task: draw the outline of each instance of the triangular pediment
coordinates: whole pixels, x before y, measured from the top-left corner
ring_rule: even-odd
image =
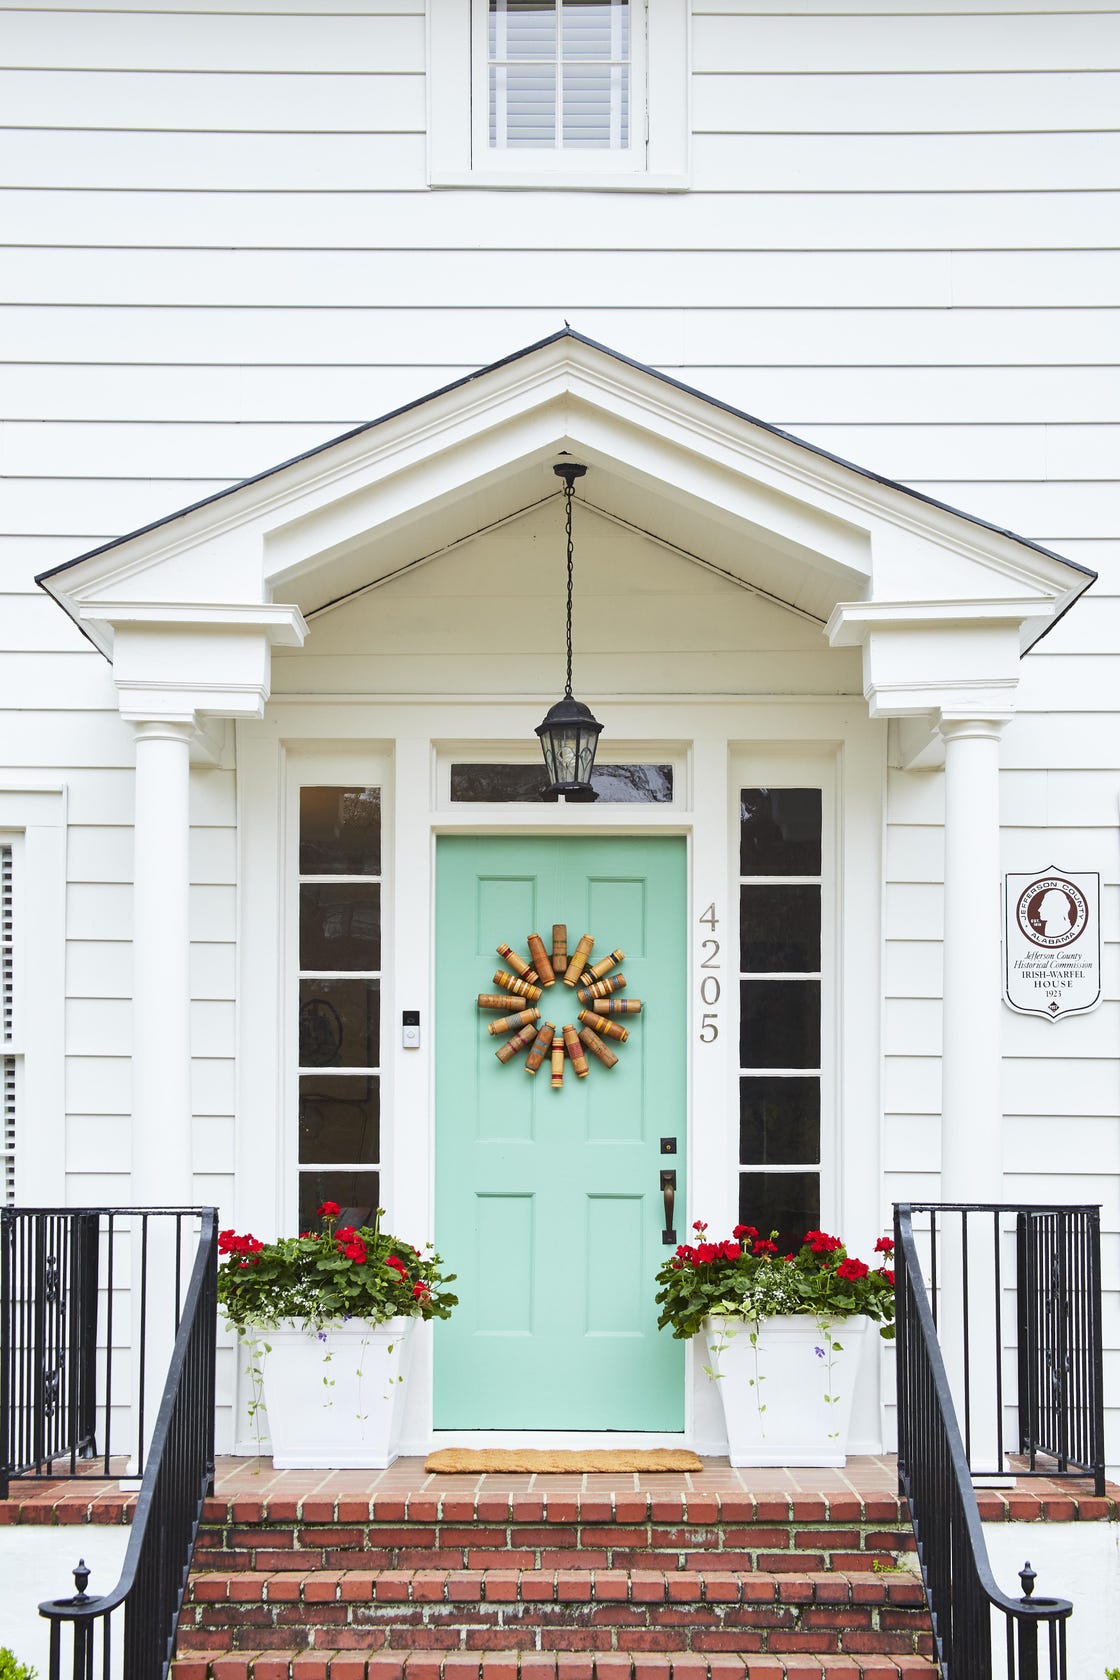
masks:
[[[577,493],[602,520],[647,536],[681,556],[824,626],[840,603],[881,601],[1004,602],[1019,620],[1026,646],[1092,581],[1092,574],[1032,543],[846,462],[566,330],[417,402],[43,575],[40,581],[109,653],[121,613],[231,609],[234,613],[283,603],[312,621],[328,606],[463,549],[464,542],[558,498],[553,464],[566,453],[589,466]]]

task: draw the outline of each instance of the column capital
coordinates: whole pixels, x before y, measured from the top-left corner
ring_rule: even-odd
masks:
[[[938,716],[937,731],[947,743],[952,740],[969,739],[999,740],[1011,719],[1011,714],[981,716],[965,716],[943,711]]]
[[[161,716],[157,717],[127,716],[125,720],[131,724],[137,742],[152,740],[170,740],[191,745],[197,735],[198,727],[194,713],[181,716]]]

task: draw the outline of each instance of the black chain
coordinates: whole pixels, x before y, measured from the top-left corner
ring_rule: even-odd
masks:
[[[573,564],[572,509],[573,486],[570,479],[565,484],[567,556],[566,640],[566,656],[567,660],[565,698],[572,698],[572,668],[573,658],[572,635],[573,585],[574,568]]]

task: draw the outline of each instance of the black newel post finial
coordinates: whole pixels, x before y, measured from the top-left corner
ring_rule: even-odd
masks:
[[[1023,1589],[1023,1597],[1024,1601],[1030,1600],[1038,1574],[1032,1568],[1028,1559],[1019,1574],[1019,1578]]]
[[[73,1574],[76,1590],[74,1603],[83,1601],[87,1598],[86,1589],[91,1573],[83,1558],[81,1558],[77,1567],[73,1570]]]

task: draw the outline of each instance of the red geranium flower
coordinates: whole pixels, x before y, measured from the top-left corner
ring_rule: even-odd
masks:
[[[759,1255],[768,1254],[777,1254],[778,1251],[776,1243],[766,1239],[755,1241],[754,1248],[755,1253]]]
[[[342,1252],[345,1257],[359,1264],[364,1264],[368,1256],[366,1247],[361,1238],[356,1237],[342,1247]]]
[[[814,1254],[831,1253],[843,1246],[841,1240],[818,1230],[806,1232],[804,1240]]]
[[[403,1278],[407,1279],[408,1275],[408,1270],[405,1264],[396,1256],[389,1256],[386,1261],[386,1265],[393,1269]]]
[[[884,1279],[887,1284],[893,1287],[895,1283],[895,1274],[892,1269],[885,1267],[878,1268],[877,1274]]]
[[[422,1282],[418,1282],[413,1288],[412,1293],[414,1298],[421,1301],[429,1300],[430,1296],[430,1292],[427,1286]]]
[[[356,1229],[352,1226],[339,1226],[334,1233],[336,1242],[343,1242],[351,1240],[356,1236]]]
[[[757,1228],[748,1225],[738,1224],[733,1229],[732,1235],[737,1240],[743,1240],[745,1237],[753,1242],[759,1235]]]
[[[880,1237],[875,1244],[875,1253],[893,1254],[895,1246],[894,1242],[891,1238],[885,1237]]]
[[[847,1281],[858,1281],[868,1276],[868,1266],[859,1259],[849,1257],[840,1262],[836,1269],[837,1278]]]
[[[325,1201],[318,1209],[318,1216],[327,1219],[334,1219],[338,1217],[341,1211],[340,1205],[332,1201]]]

